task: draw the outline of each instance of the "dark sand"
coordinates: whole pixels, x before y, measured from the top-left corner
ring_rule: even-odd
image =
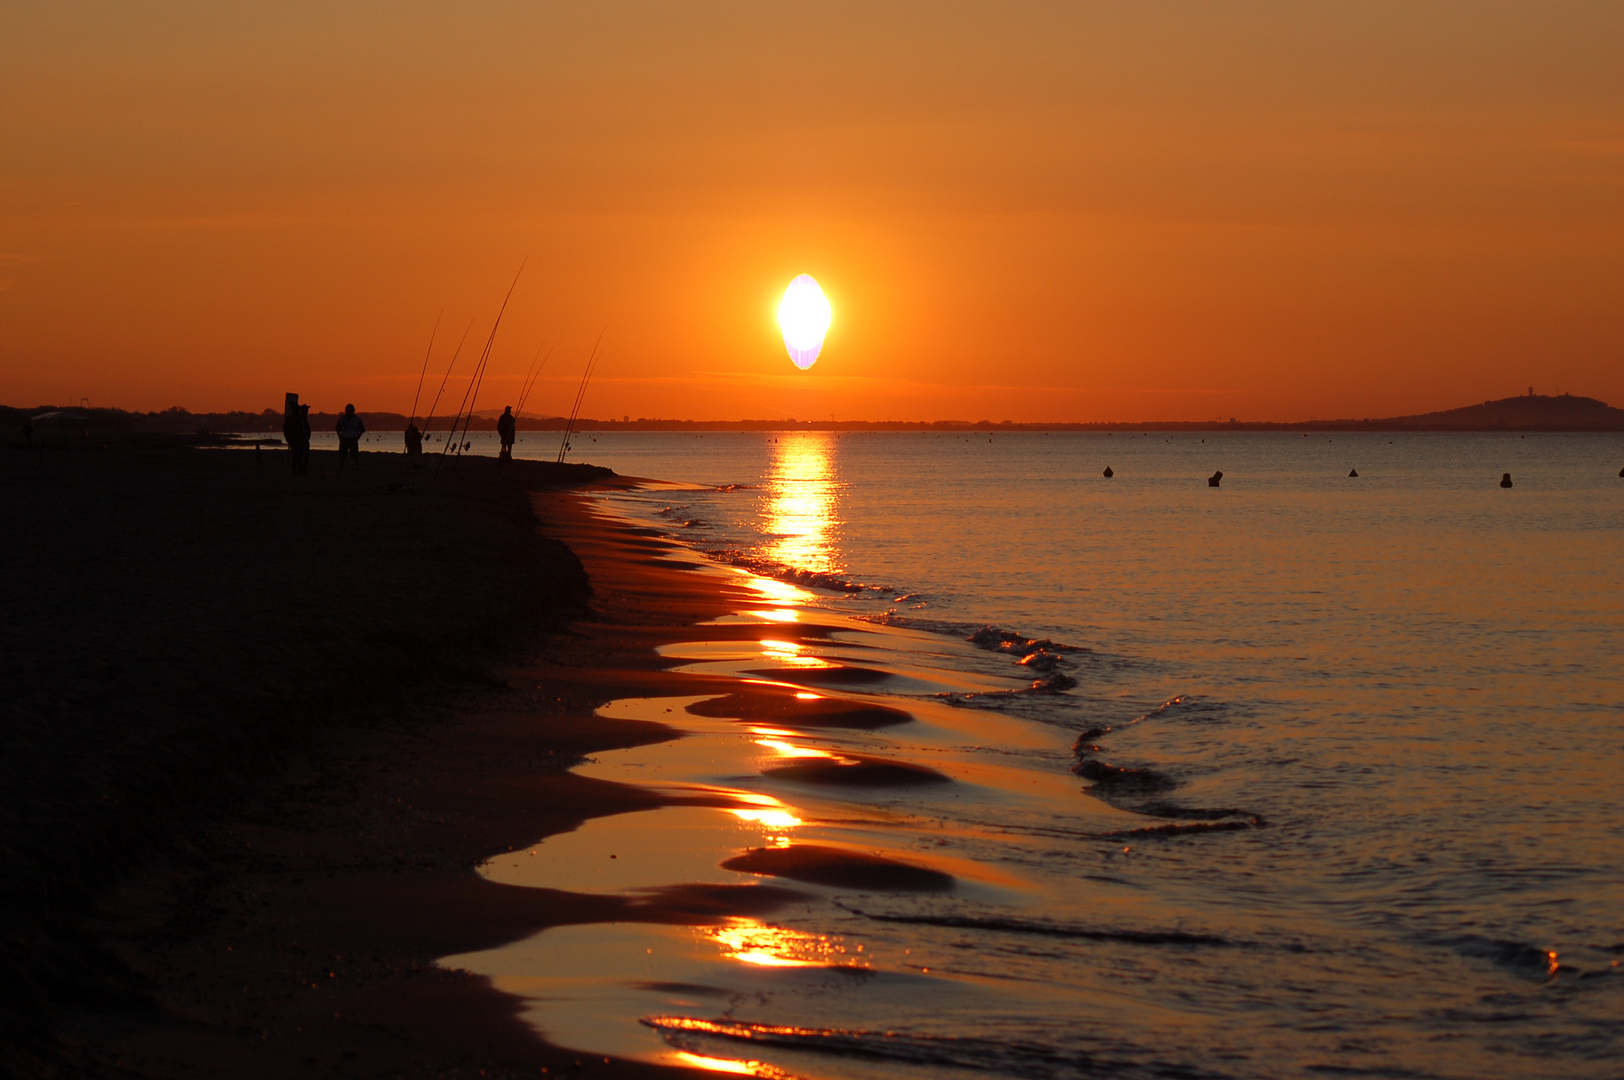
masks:
[[[799,698],[792,690],[775,692],[729,693],[721,697],[700,701],[688,706],[687,711],[698,716],[767,722],[813,728],[844,728],[870,730],[911,721],[913,716],[904,711],[880,705],[831,697]]]
[[[20,1075],[158,1077],[642,1075],[677,1071],[574,1054],[548,1045],[519,1020],[520,1005],[482,979],[434,967],[435,957],[491,947],[554,925],[611,919],[694,924],[771,911],[796,899],[794,879],[905,888],[944,888],[945,875],[829,848],[777,855],[757,885],[683,886],[633,898],[494,885],[473,873],[478,863],[601,815],[658,805],[656,794],[567,772],[584,754],[668,738],[663,725],[597,718],[592,710],[617,696],[718,693],[721,715],[864,727],[907,720],[907,714],[670,671],[653,647],[694,637],[694,624],[759,602],[709,576],[674,572],[663,540],[598,520],[563,486],[593,479],[543,465],[472,459],[432,484],[391,456],[369,455],[363,478],[331,476],[333,461],[316,454],[313,478],[290,479],[278,453],[123,449],[41,464],[13,455],[0,475],[17,544],[7,582],[4,698],[16,706],[3,734],[6,958],[12,978],[4,1002],[4,1066]],[[709,638],[760,636],[753,625],[706,626]]]
[[[840,888],[861,889],[867,891],[912,891],[937,892],[951,890],[954,878],[946,873],[877,856],[817,845],[797,844],[781,848],[756,848],[722,863],[727,868]]]

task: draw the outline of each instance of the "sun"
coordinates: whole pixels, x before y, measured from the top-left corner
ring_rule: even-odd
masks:
[[[789,283],[778,309],[778,319],[789,355],[796,366],[803,370],[809,369],[818,358],[832,317],[831,307],[817,282],[810,275],[802,274]]]

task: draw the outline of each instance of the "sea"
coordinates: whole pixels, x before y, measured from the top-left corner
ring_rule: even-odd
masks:
[[[480,873],[513,884],[634,895],[689,882],[778,884],[804,895],[781,909],[694,926],[617,923],[553,928],[506,947],[440,961],[494,978],[549,1041],[576,1050],[762,1077],[1621,1078],[1624,1068],[1624,435],[949,431],[946,432],[589,432],[575,435],[569,455],[648,482],[595,497],[601,513],[672,538],[675,562],[743,586],[758,599],[722,621],[760,627],[759,637],[694,638],[664,650],[685,669],[893,707],[904,721],[868,729],[811,729],[707,716],[702,697],[619,699],[602,714],[660,720],[683,734],[665,743],[595,755],[578,772],[678,792],[726,793],[729,805],[681,805],[602,818],[486,862]],[[743,853],[801,845],[867,854],[912,867],[914,876],[806,885],[722,865]],[[827,784],[786,764],[883,762],[875,783]],[[552,459],[559,434],[525,432],[518,455]]]

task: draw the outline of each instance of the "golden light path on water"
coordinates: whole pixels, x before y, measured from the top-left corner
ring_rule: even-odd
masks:
[[[766,531],[771,537],[764,551],[767,556],[796,570],[827,574],[841,569],[834,558],[838,513],[839,486],[834,467],[834,434],[826,432],[794,432],[781,435],[771,447],[774,456],[768,469],[764,513]]]

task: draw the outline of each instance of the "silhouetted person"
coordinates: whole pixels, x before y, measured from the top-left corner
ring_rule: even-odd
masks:
[[[290,452],[290,467],[292,475],[299,476],[307,475],[311,434],[311,429],[308,418],[309,405],[296,405],[291,405],[285,416],[283,429],[284,437]]]
[[[499,460],[512,461],[512,449],[515,441],[516,429],[516,421],[512,414],[512,407],[505,407],[504,415],[498,419],[497,426],[500,442]]]
[[[25,440],[25,444],[31,445],[33,430],[33,426],[30,418],[25,418],[23,423],[22,430],[23,436]],[[1621,470],[1621,476],[1624,476],[1624,470]]]
[[[1106,478],[1110,478],[1114,476],[1113,470],[1108,466],[1104,469],[1103,476]]]
[[[1219,488],[1223,474],[1221,471],[1216,471],[1212,476],[1208,478],[1208,486],[1214,488]]]
[[[1513,487],[1513,482],[1509,473],[1504,473],[1499,486],[1502,488],[1509,488]]]
[[[409,465],[415,468],[423,468],[422,453],[423,436],[413,420],[409,425],[404,434],[405,447]]]
[[[338,436],[339,460],[339,475],[343,473],[346,456],[353,458],[357,472],[359,468],[359,442],[366,429],[353,404],[346,404],[344,413],[335,424],[335,430]]]

